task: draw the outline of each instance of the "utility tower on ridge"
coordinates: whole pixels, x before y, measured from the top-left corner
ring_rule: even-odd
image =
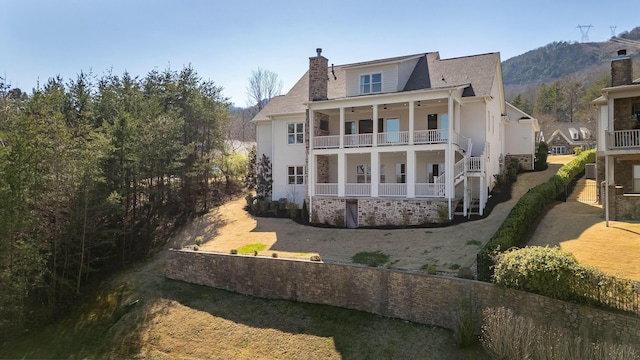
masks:
[[[581,42],[589,42],[588,31],[594,26],[590,25],[579,25],[577,26],[580,30],[582,35],[581,40]]]
[[[611,37],[615,37],[616,35],[615,31],[616,31],[617,26],[613,25],[609,26],[609,27],[611,31]]]

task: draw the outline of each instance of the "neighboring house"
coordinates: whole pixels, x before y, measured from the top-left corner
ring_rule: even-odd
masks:
[[[552,134],[546,141],[549,147],[549,151],[553,155],[573,154],[576,147],[582,150],[587,150],[596,147],[595,132],[594,124],[573,122],[569,123],[555,122],[543,125],[543,131],[545,135]]]
[[[640,79],[633,81],[632,66],[632,59],[621,49],[611,63],[611,87],[602,89],[602,96],[591,102],[598,107],[597,164],[597,182],[601,193],[605,186],[609,190],[600,195],[600,201],[604,204],[606,220],[640,220]]]
[[[494,53],[442,60],[437,52],[397,57],[331,67],[318,48],[317,56],[309,58],[310,68],[286,95],[273,98],[253,120],[256,124],[258,157],[265,153],[272,161],[273,199],[286,198],[299,204],[306,199],[312,222],[351,226],[410,225],[451,220],[455,212],[465,216],[471,213],[483,214],[496,175],[503,171],[505,157],[510,156],[520,160],[523,168],[532,169],[536,143],[537,120],[505,102],[499,53]]]

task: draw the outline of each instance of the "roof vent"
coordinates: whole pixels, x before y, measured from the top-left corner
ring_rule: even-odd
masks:
[[[320,57],[322,52],[322,48],[317,48],[316,50],[318,58],[319,57]]]

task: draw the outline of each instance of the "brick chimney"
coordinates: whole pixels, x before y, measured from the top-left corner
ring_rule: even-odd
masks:
[[[321,55],[322,49],[317,47],[317,56],[309,58],[309,101],[327,100],[328,74],[328,59]]]
[[[622,49],[617,52],[617,56],[611,60],[611,77],[612,81],[611,85],[612,87],[624,85],[628,85],[632,83],[632,62],[631,57],[626,54],[626,49]]]

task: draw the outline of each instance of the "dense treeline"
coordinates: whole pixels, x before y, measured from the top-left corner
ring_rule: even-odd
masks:
[[[239,169],[243,169],[226,146],[223,138],[229,117],[229,104],[212,82],[202,80],[190,66],[178,71],[152,71],[143,78],[135,78],[126,73],[121,76],[107,74],[99,78],[83,73],[66,83],[59,77],[51,79],[42,87],[29,94],[11,88],[0,80],[0,219],[0,338],[17,333],[31,322],[49,319],[70,304],[86,285],[109,271],[141,259],[164,242],[167,231],[191,216],[207,209],[219,196],[219,191],[234,191]]]
[[[620,49],[626,48],[627,54],[636,60],[640,55],[640,48],[635,46],[622,44],[615,41],[595,42],[586,42],[582,43],[574,42],[560,41],[551,43],[506,60],[502,63],[503,79],[506,88],[525,86],[529,84],[537,85],[541,83],[550,83],[564,77],[574,77],[601,70],[608,70],[610,61]],[[640,26],[628,31],[620,33],[617,37],[622,39],[636,41],[640,40]],[[595,79],[586,79],[590,81]]]
[[[603,88],[609,86],[610,82],[610,77],[606,75],[594,81],[590,82],[582,81],[566,77],[548,84],[543,83],[534,88],[516,95],[509,100],[513,105],[534,116],[542,123],[555,122],[586,122],[595,123],[596,117],[596,113],[595,108],[589,103],[599,97]]]

